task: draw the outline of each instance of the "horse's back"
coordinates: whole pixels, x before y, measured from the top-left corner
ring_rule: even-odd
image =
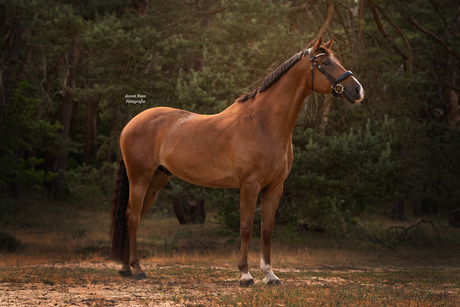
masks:
[[[292,162],[292,147],[289,155],[290,142],[277,147],[272,137],[266,133],[256,114],[248,111],[247,107],[239,103],[231,106],[222,112],[214,115],[202,115],[182,110],[165,107],[152,108],[140,113],[127,124],[121,135],[120,144],[125,162],[134,166],[128,166],[128,170],[136,168],[137,173],[153,173],[158,166],[162,165],[175,175],[189,182],[199,185],[214,187],[225,187],[238,188],[243,181],[250,177],[263,177],[261,184],[267,183],[276,177],[285,176]]]
[[[120,147],[125,163],[131,165],[131,169],[135,168],[139,171],[152,172],[159,166],[159,155],[161,144],[166,133],[176,121],[182,118],[195,115],[193,113],[183,110],[166,107],[156,107],[144,111],[135,116],[125,127],[122,132],[120,138]]]

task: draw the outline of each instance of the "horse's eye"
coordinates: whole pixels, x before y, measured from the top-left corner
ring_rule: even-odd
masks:
[[[330,61],[328,60],[323,63],[325,65],[329,65],[330,63]]]

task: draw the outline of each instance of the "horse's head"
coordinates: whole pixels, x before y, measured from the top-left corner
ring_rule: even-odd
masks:
[[[351,103],[358,103],[362,101],[364,97],[363,87],[361,85],[351,72],[345,69],[331,51],[330,48],[334,40],[332,39],[322,46],[322,36],[311,49],[309,49],[305,52],[311,63],[311,87],[313,91],[321,93],[330,93],[332,87],[332,93],[334,96],[348,99]]]

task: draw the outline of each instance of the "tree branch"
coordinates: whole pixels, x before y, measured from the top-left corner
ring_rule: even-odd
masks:
[[[384,28],[381,22],[380,17],[376,8],[372,6],[371,11],[372,13],[376,22],[378,28],[382,34],[396,52],[401,55],[404,60],[408,60],[409,57],[404,52],[391,38]]]
[[[455,57],[455,58],[460,60],[460,56],[455,53],[440,37],[433,32],[429,30],[423,26],[412,16],[410,16],[410,19],[411,21],[414,25],[417,28],[426,35],[430,37],[436,41],[441,45],[451,54]]]
[[[449,32],[456,40],[460,41],[460,37],[456,32],[452,31],[451,27],[447,22],[444,17],[441,13],[435,1],[431,0],[430,1],[431,5],[432,4],[436,11],[438,15],[442,21],[445,27]],[[455,23],[457,19],[454,19],[453,23]]]
[[[371,0],[367,0],[371,5],[377,9],[380,13],[400,35],[403,40],[406,47],[408,51],[409,52],[407,56],[409,71],[412,72],[413,68],[413,64],[412,49],[409,41],[404,33],[401,29],[379,5],[375,3]]]
[[[359,15],[359,35],[361,41],[362,39],[362,24],[363,14],[363,10],[364,0],[360,0]]]
[[[384,242],[375,235],[369,235],[363,228],[362,230],[371,242],[380,244],[382,246],[394,250],[394,246],[393,243],[407,233],[407,232],[423,223],[426,223],[431,225],[433,229],[436,233],[439,239],[439,234],[436,228],[436,226],[432,223],[436,220],[454,213],[460,212],[460,208],[458,208],[450,211],[445,214],[441,214],[434,217],[430,219],[419,219],[414,223],[406,227],[397,226],[393,226],[387,229],[387,232],[394,229],[403,229],[397,233],[388,242]]]
[[[326,18],[324,22],[320,28],[317,34],[308,42],[307,46],[311,46],[318,40],[320,36],[322,36],[325,31],[327,28],[332,18],[332,17],[334,10],[334,4],[332,3],[330,3],[327,10],[327,14]]]

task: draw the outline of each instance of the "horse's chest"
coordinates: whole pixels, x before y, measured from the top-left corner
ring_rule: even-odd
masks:
[[[250,162],[255,170],[257,170],[262,173],[268,174],[275,174],[275,176],[282,176],[287,175],[292,165],[293,158],[292,157],[292,147],[290,143],[285,146],[262,146],[253,154]]]

